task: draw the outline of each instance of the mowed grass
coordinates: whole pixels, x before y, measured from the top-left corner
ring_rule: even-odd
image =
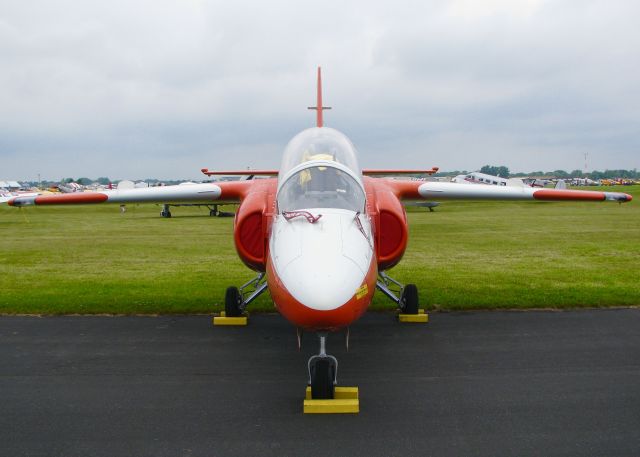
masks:
[[[158,205],[127,205],[128,211],[122,215],[117,205],[14,208],[0,205],[0,313],[54,314],[79,313],[151,314],[156,313],[205,313],[221,310],[226,286],[243,284],[254,275],[237,257],[233,241],[233,219],[208,217],[208,210],[195,208],[175,208],[171,219],[160,218]],[[610,189],[634,194],[636,200],[623,206],[615,203],[477,202],[445,202],[432,213],[415,208],[409,209],[410,239],[403,261],[389,273],[404,283],[417,283],[422,304],[431,309],[546,308],[623,306],[640,305],[640,186]],[[274,309],[268,293],[251,305],[252,310],[270,311]],[[377,292],[373,305],[374,309],[394,309],[394,304]]]

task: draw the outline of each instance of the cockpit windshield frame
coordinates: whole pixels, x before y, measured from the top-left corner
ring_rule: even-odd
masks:
[[[284,179],[280,180],[278,184],[277,201],[279,213],[315,208],[325,208],[344,209],[356,212],[364,212],[366,201],[364,188],[359,178],[347,167],[336,162],[319,160],[306,162],[292,169]]]

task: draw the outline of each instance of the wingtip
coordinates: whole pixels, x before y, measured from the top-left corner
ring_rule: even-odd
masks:
[[[611,201],[616,201],[621,203],[625,203],[630,201],[633,199],[632,195],[626,193],[612,192],[603,192],[605,196],[605,199]]]

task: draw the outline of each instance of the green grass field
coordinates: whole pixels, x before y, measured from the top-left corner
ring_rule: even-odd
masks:
[[[171,219],[160,218],[157,205],[129,205],[126,214],[120,214],[118,205],[13,208],[0,204],[0,313],[54,314],[63,313],[205,313],[220,309],[226,286],[243,284],[254,275],[236,256],[232,235],[232,218],[210,218],[206,209],[175,208]],[[421,303],[432,309],[547,308],[624,306],[640,306],[640,186],[605,189],[632,193],[636,200],[627,204],[606,203],[484,202],[445,202],[433,213],[414,208],[409,210],[410,240],[404,259],[390,274],[401,281],[417,283]],[[252,310],[271,311],[274,307],[266,293],[250,306]],[[372,306],[376,309],[394,309],[394,304],[378,293]]]

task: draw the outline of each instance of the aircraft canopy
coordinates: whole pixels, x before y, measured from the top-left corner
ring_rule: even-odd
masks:
[[[323,127],[316,127],[302,131],[291,140],[285,149],[279,174],[278,209],[285,212],[314,208],[338,208],[360,212],[364,211],[365,196],[361,178],[362,174],[358,164],[355,147],[345,135],[334,129]]]
[[[356,152],[355,148],[349,139],[342,133],[334,129],[323,127],[321,128],[310,128],[301,132],[290,141],[285,149],[279,175],[280,178],[285,179],[290,171],[294,168],[306,162],[319,160],[336,162],[350,169],[356,176],[361,177],[361,172],[357,160]]]

